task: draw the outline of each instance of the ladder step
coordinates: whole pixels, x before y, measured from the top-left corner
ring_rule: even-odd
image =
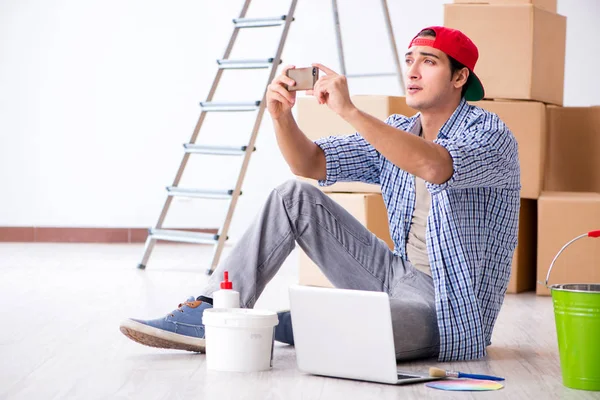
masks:
[[[199,198],[222,199],[230,199],[232,196],[234,191],[231,189],[218,190],[200,189],[181,188],[179,187],[170,186],[166,188],[169,196],[186,197]]]
[[[248,146],[241,146],[237,147],[233,146],[216,146],[200,145],[187,143],[183,145],[186,153],[207,154],[214,155],[235,156],[239,156],[245,154]],[[256,147],[254,147],[252,151],[256,151]]]
[[[263,69],[270,68],[273,64],[274,58],[270,58],[266,59],[259,59],[239,60],[221,59],[217,60],[220,69]],[[279,63],[281,65],[281,59]]]
[[[200,106],[202,107],[203,111],[210,112],[236,111],[255,111],[259,108],[261,101],[257,100],[252,102],[231,103],[225,102],[200,102]]]
[[[219,236],[218,234],[203,233],[182,231],[175,230],[155,229],[154,228],[149,230],[149,234],[153,239],[170,241],[179,242],[203,244],[214,244],[218,242]]]
[[[251,28],[266,27],[279,26],[285,24],[287,16],[285,15],[280,15],[282,16],[263,18],[237,18],[233,19],[234,27],[237,28]]]

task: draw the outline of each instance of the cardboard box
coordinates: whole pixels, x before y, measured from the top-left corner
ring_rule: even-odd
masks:
[[[497,114],[512,132],[517,140],[519,148],[519,156],[521,172],[521,198],[532,199],[537,199],[542,191],[544,180],[546,161],[547,129],[547,106],[539,102],[515,101],[480,101],[471,103],[496,114]]]
[[[553,259],[564,245],[576,237],[587,232],[600,229],[600,193],[543,192],[538,202],[538,244],[537,277],[539,281],[544,282]],[[600,239],[583,238],[570,245],[558,258],[551,273],[549,284],[584,283],[600,283]],[[551,291],[538,283],[536,291],[538,295],[549,295]]]
[[[315,264],[301,248],[299,251],[299,265],[298,269],[299,273],[299,284],[309,286],[328,287],[330,288],[334,286],[331,283],[316,264]]]
[[[557,0],[454,0],[454,3],[469,3],[480,4],[503,5],[529,4],[553,13],[557,13]]]
[[[325,105],[319,105],[314,97],[298,97],[297,104],[297,119],[299,128],[312,140],[333,135],[345,135],[355,133],[355,129],[348,123],[332,111]],[[405,98],[379,95],[360,95],[350,97],[357,108],[383,121],[393,114],[398,114],[409,116],[415,115],[417,111],[407,106]],[[341,192],[380,193],[380,186],[356,182],[339,182],[333,185],[320,188],[326,192]],[[299,178],[317,185],[317,181],[304,178]]]
[[[460,30],[472,39],[479,49],[479,59],[475,67],[475,71],[484,85],[486,98],[532,100],[558,105],[563,105],[563,94],[566,38],[566,17],[546,11],[532,5],[507,5],[445,4],[444,25]]]
[[[510,280],[507,289],[507,293],[518,293],[526,291],[535,290],[536,274],[537,226],[537,201],[528,199],[522,199],[521,202],[519,221],[518,244],[513,257]]]
[[[600,106],[594,107],[548,107],[548,126],[547,169],[544,186],[544,191],[600,192]]]
[[[389,233],[389,227],[387,217],[387,211],[381,194],[371,193],[355,193],[349,194],[344,193],[340,194],[328,194],[332,199],[338,203],[378,237],[386,242],[392,250],[394,245]],[[320,270],[318,266],[300,249],[299,254],[299,283],[302,285],[307,285],[327,287],[332,287],[332,285]]]

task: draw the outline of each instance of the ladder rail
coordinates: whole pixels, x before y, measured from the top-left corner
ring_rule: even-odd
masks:
[[[217,69],[216,75],[214,79],[206,101],[210,102],[214,96],[223,74],[223,69]],[[190,153],[185,153],[172,185],[170,186],[178,186],[190,156]],[[189,143],[195,143],[205,119],[207,112],[202,110],[190,140]],[[239,29],[235,28],[234,29],[224,54],[223,59],[228,59],[230,55],[236,40],[239,33]],[[168,207],[164,207],[161,213],[156,227],[161,228],[168,211]],[[239,18],[244,18],[252,0],[245,0]],[[172,199],[170,195],[165,203],[170,205]]]
[[[348,75],[347,73],[342,39],[338,5],[337,0],[332,0],[333,17],[334,23],[337,50],[340,67],[340,74],[350,78],[351,77],[357,78],[362,77],[372,77],[391,76],[395,75],[398,80],[401,94],[404,95],[405,91],[399,55],[394,35],[389,9],[387,4],[387,0],[381,0],[382,9],[383,11],[385,24],[394,62],[396,69],[396,73],[376,73],[354,74]]]
[[[341,31],[339,16],[339,12],[337,2],[337,0],[332,0],[332,4],[334,24],[336,41],[336,45],[338,50],[338,57],[340,65],[340,74],[346,76],[346,68],[345,61]]]
[[[149,233],[145,244],[143,257],[138,267],[144,269],[148,261],[156,241]],[[154,229],[158,229],[162,228],[165,219],[173,200],[173,196],[167,196],[157,222]],[[177,186],[181,179],[190,156],[190,153],[184,152],[181,163],[171,186]],[[190,143],[195,143],[205,119],[207,112],[202,110],[191,136]],[[223,73],[223,69],[218,68],[206,101],[211,101],[216,91]],[[223,59],[228,59],[230,55],[240,30],[238,28],[234,28],[224,54]],[[244,4],[240,13],[239,18],[244,18],[248,10],[252,0],[245,0]]]
[[[383,12],[389,40],[395,65],[396,66],[397,76],[399,83],[400,90],[402,95],[405,95],[405,89],[400,60],[398,51],[394,35],[393,30],[391,19],[388,6],[386,0],[381,0]]]
[[[242,162],[241,168],[227,212],[224,223],[217,234],[219,238],[214,250],[211,265],[207,273],[211,274],[217,266],[223,251],[224,246],[233,216],[234,211],[237,204],[250,159],[253,152],[249,150],[254,148],[262,120],[266,107],[266,95],[269,85],[275,77],[277,72],[277,67],[280,63],[282,53],[293,18],[297,4],[297,0],[292,0],[288,11],[286,21],[282,31],[277,50],[262,98],[250,139],[248,144],[246,153]]]

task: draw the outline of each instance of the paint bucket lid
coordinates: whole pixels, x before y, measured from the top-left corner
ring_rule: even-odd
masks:
[[[272,328],[278,324],[278,317],[276,313],[271,311],[251,309],[231,308],[214,308],[204,310],[203,317],[203,324],[207,326],[241,328]]]

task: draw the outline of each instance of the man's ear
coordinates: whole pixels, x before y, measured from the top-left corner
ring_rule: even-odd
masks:
[[[453,81],[456,88],[461,88],[465,85],[466,85],[470,72],[466,67],[455,73],[455,76]]]

